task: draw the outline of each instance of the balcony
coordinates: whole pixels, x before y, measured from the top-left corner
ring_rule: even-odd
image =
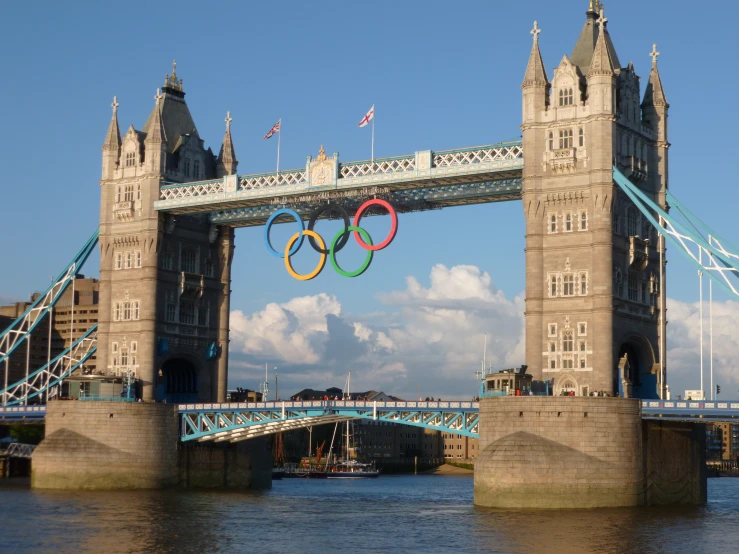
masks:
[[[114,215],[117,219],[122,220],[129,220],[133,219],[134,213],[134,203],[131,201],[125,201],[123,202],[118,202],[114,204]]]
[[[618,159],[619,161],[618,165],[623,174],[636,184],[643,182],[647,179],[648,173],[648,165],[646,161],[636,156],[625,156],[621,155]]]
[[[635,270],[642,271],[647,267],[649,260],[649,240],[640,238],[639,236],[629,236],[629,259],[630,267]]]
[[[576,167],[576,148],[574,147],[553,150],[547,153],[550,166],[555,173],[571,173],[575,171]]]
[[[180,296],[196,299],[200,298],[202,296],[204,288],[204,275],[189,273],[184,271],[180,273]]]

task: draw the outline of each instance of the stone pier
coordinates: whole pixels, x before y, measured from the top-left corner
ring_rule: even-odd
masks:
[[[640,401],[636,399],[593,397],[502,397],[481,400],[480,405],[480,454],[475,466],[474,501],[476,505],[496,508],[551,509],[639,506],[645,505],[702,503],[706,501],[705,438],[704,426],[696,425],[642,421]]]
[[[241,443],[217,445],[181,444],[179,440],[179,420],[176,405],[144,403],[57,401],[48,403],[45,438],[35,451],[32,458],[32,487],[40,489],[65,489],[69,490],[152,489],[172,487],[213,488],[267,488],[271,486],[271,461],[264,438]]]

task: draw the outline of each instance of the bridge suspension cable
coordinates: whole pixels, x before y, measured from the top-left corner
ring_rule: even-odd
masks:
[[[739,298],[739,250],[712,230],[681,203],[667,190],[666,198],[668,203],[681,217],[668,213],[651,199],[615,167],[613,167],[614,180],[640,211],[652,224],[662,236],[671,242],[697,269],[700,273],[704,273],[714,282],[718,283],[734,297]]]
[[[79,368],[97,351],[97,324],[95,324],[69,347],[44,366],[24,378],[0,391],[3,406],[10,406],[20,404],[27,404],[29,399],[49,392],[62,380]]]

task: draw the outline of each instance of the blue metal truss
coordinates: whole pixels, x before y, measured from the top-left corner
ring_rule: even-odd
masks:
[[[705,422],[720,421],[739,422],[739,401],[677,401],[651,400],[642,402],[642,418],[649,420],[665,420],[688,421]]]
[[[86,261],[98,241],[99,231],[97,229],[73,259],[52,283],[50,287],[33,302],[25,312],[0,334],[0,364],[7,361],[8,357],[14,352],[23,341],[27,339],[59,299]],[[7,381],[3,384],[7,387]]]
[[[385,198],[400,212],[439,209],[446,203],[478,203],[517,200],[521,198],[522,184],[521,178],[513,178],[478,182],[414,188],[375,194],[368,193],[367,197],[349,198],[336,198],[343,203],[349,211],[355,210],[369,197]],[[277,208],[285,206],[277,201],[273,204],[235,208],[215,211],[208,215],[210,222],[216,224],[233,224],[264,223]],[[289,206],[300,215],[307,218],[315,208],[320,199],[309,202],[296,203]]]
[[[701,272],[705,274],[735,297],[739,298],[739,251],[727,241],[717,235],[704,223],[693,214],[668,191],[666,196],[668,204],[675,208],[677,213],[668,213],[652,199],[635,185],[614,166],[613,175],[614,180],[635,205],[657,230],[663,236],[674,246]]]
[[[361,419],[400,424],[453,433],[478,438],[479,406],[478,402],[381,402],[359,401],[306,401],[300,402],[234,403],[228,404],[188,404],[178,406],[181,417],[181,441],[198,441],[233,442],[299,428],[354,419]]]
[[[42,367],[31,373],[25,378],[11,385],[0,391],[3,406],[11,406],[21,404],[27,404],[28,400],[42,395],[57,385],[65,378],[84,365],[85,363],[97,351],[97,324],[94,324],[86,333],[81,336],[69,347]]]

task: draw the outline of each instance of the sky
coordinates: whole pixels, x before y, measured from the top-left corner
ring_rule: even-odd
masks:
[[[142,127],[174,58],[200,136],[217,152],[223,136],[225,111],[230,110],[240,174],[271,171],[276,163],[276,141],[261,138],[282,117],[281,168],[301,167],[322,146],[345,162],[370,157],[370,130],[356,125],[372,104],[376,105],[375,154],[379,157],[492,143],[520,137],[520,86],[530,51],[533,20],[538,20],[542,53],[550,79],[563,54],[570,54],[583,24],[588,1],[499,3],[486,0],[420,0],[357,2],[318,0],[311,2],[255,2],[169,3],[45,2],[8,4],[0,21],[0,59],[4,84],[0,89],[0,238],[0,302],[24,299],[35,290],[43,290],[96,228],[99,217],[100,150],[110,118],[112,97],[117,94],[121,129]],[[484,334],[488,335],[488,360],[498,367],[523,363],[524,220],[520,202],[509,202],[402,215],[394,244],[375,255],[371,268],[358,279],[345,279],[328,269],[312,282],[295,282],[264,248],[261,227],[237,230],[233,276],[230,386],[257,387],[265,364],[278,371],[281,391],[344,385],[346,372],[352,370],[352,389],[377,389],[403,396],[464,398],[475,395]],[[718,32],[717,19],[737,20],[737,5],[724,2],[721,14],[698,3],[625,0],[607,4],[608,27],[623,65],[632,60],[645,88],[653,42],[658,46],[660,72],[670,106],[670,191],[721,234],[739,242],[735,212],[739,197],[735,168],[739,65],[735,40],[729,32]],[[668,254],[668,379],[674,394],[699,387],[698,276],[673,248]],[[723,383],[723,396],[739,398],[739,304],[714,288],[714,382]],[[371,218],[365,225],[373,237],[385,236],[389,218]],[[315,262],[306,251],[296,255],[296,267],[303,271]],[[337,222],[321,222],[317,228],[326,237],[336,232]],[[95,276],[98,259],[92,258],[83,272]],[[275,243],[286,239],[288,230],[275,227]],[[359,259],[348,252],[346,265]],[[709,363],[706,337],[706,383]]]

